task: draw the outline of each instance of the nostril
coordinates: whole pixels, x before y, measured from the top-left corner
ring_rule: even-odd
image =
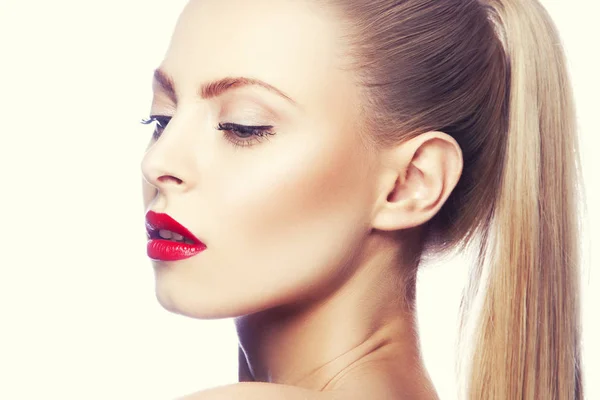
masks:
[[[160,182],[166,182],[173,181],[178,184],[182,184],[182,180],[173,176],[169,175],[164,175],[158,178],[159,183]]]

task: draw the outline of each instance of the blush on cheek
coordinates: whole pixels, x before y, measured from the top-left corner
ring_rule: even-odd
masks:
[[[362,228],[366,206],[360,171],[361,163],[357,158],[352,143],[323,134],[320,141],[316,140],[310,143],[292,143],[288,146],[278,146],[277,151],[249,164],[242,175],[220,180],[219,200],[214,207],[219,220],[214,222],[216,231],[212,231],[215,244],[219,244],[219,257],[223,256],[222,265],[249,286],[254,279],[256,288],[270,288],[272,294],[296,293],[306,287],[314,287],[319,280],[327,279],[329,268],[335,268],[352,247]]]
[[[343,139],[342,135],[329,132],[320,132],[309,135],[316,140],[307,143],[305,134],[304,141],[282,140],[272,144],[274,150],[244,167],[243,172],[234,177],[221,180],[220,204],[237,223],[245,225],[241,229],[251,228],[259,231],[302,223],[304,221],[316,218],[321,219],[354,207],[361,197],[361,161],[355,148],[356,144]]]

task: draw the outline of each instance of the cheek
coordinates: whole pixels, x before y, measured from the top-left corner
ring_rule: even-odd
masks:
[[[212,221],[213,255],[220,259],[214,262],[239,278],[245,290],[271,291],[272,295],[292,296],[333,276],[347,260],[366,228],[367,193],[360,154],[356,152],[356,144],[347,142],[342,138],[322,135],[320,140],[279,142],[262,146],[272,146],[263,157],[239,170],[238,174],[222,177],[218,188],[213,193],[220,194],[212,199],[220,221]]]

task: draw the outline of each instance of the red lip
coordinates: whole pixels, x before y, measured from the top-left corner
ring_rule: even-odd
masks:
[[[206,249],[206,245],[203,243],[186,228],[172,218],[167,214],[148,211],[146,215],[146,228],[149,239],[147,245],[147,254],[151,259],[163,261],[175,261],[185,259],[193,256]],[[159,230],[168,230],[183,236],[194,243],[190,243],[179,242],[172,240],[164,239],[159,236]]]

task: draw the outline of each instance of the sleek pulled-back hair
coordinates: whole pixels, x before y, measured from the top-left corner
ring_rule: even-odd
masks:
[[[579,275],[577,200],[580,173],[573,99],[560,37],[550,17],[537,0],[323,0],[335,10],[344,27],[351,63],[364,97],[364,138],[369,146],[394,145],[427,131],[438,130],[451,135],[462,148],[464,165],[460,181],[438,214],[427,225],[425,250],[433,252],[476,245],[479,256],[462,299],[462,329],[470,323],[470,346],[462,349],[468,363],[464,371],[463,396],[469,399],[581,399]]]

